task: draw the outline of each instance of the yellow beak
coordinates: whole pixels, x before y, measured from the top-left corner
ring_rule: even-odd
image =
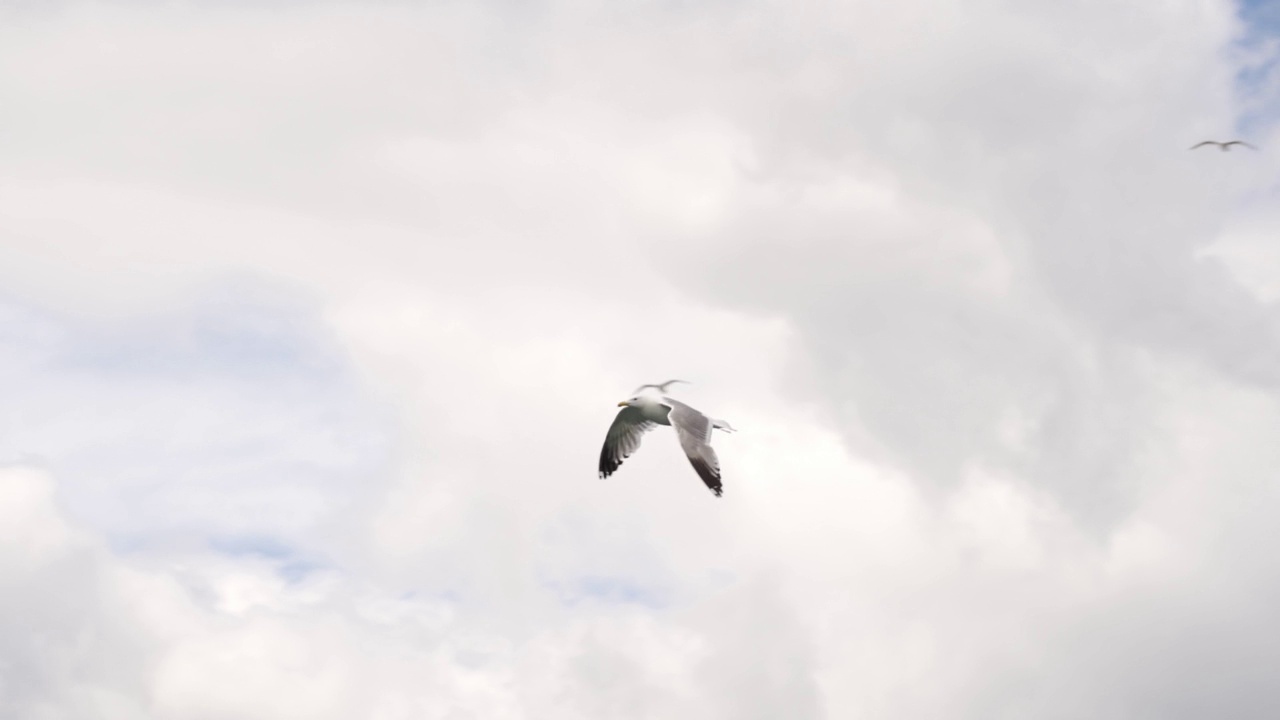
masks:
[[[619,408],[620,407],[624,407],[628,405],[628,401],[622,401],[618,403]]]

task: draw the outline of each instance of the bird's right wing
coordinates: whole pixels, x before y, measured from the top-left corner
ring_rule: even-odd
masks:
[[[670,407],[669,420],[676,431],[682,448],[698,475],[712,492],[717,496],[722,496],[721,473],[718,458],[714,450],[709,444],[712,428],[712,421],[702,413],[687,405],[669,398],[664,398],[663,402]]]
[[[1205,145],[1213,145],[1218,143],[1212,141],[1203,141],[1195,145],[1188,149],[1192,150]]]
[[[656,426],[656,424],[644,418],[643,413],[636,407],[624,407],[617,415],[609,429],[601,453],[599,463],[599,478],[606,478],[615,472],[625,459],[638,449],[643,434]]]
[[[1258,150],[1255,146],[1243,141],[1236,140],[1226,143],[1226,145],[1241,145],[1251,149]]]

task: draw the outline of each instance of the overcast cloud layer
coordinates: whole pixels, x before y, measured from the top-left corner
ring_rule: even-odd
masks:
[[[1280,536],[1280,313],[1280,19],[1262,3],[900,0],[815,3],[10,2],[0,7],[0,717],[131,720],[770,718],[1267,718],[1280,716]],[[594,461],[617,403],[639,382],[691,379],[678,395],[740,429],[715,439],[725,474],[724,498],[706,492],[664,427],[609,480],[597,480]],[[1186,149],[1244,133],[1260,152]]]

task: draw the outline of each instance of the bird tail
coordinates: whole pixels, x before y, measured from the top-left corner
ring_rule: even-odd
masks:
[[[712,419],[712,429],[720,429],[727,432],[736,432],[736,430],[726,421],[718,419]]]

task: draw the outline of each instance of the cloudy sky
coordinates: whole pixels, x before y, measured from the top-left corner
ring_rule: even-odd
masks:
[[[1266,718],[1280,715],[1280,478],[1280,12],[1270,0],[774,2],[534,0],[530,2],[68,1],[0,0],[0,717],[39,720],[613,719]],[[596,458],[617,403],[641,382],[689,379],[678,396],[739,428],[716,439],[726,481],[723,499],[707,492],[664,427],[608,481],[596,478]],[[1186,151],[1196,141],[1234,137],[1261,149]]]

